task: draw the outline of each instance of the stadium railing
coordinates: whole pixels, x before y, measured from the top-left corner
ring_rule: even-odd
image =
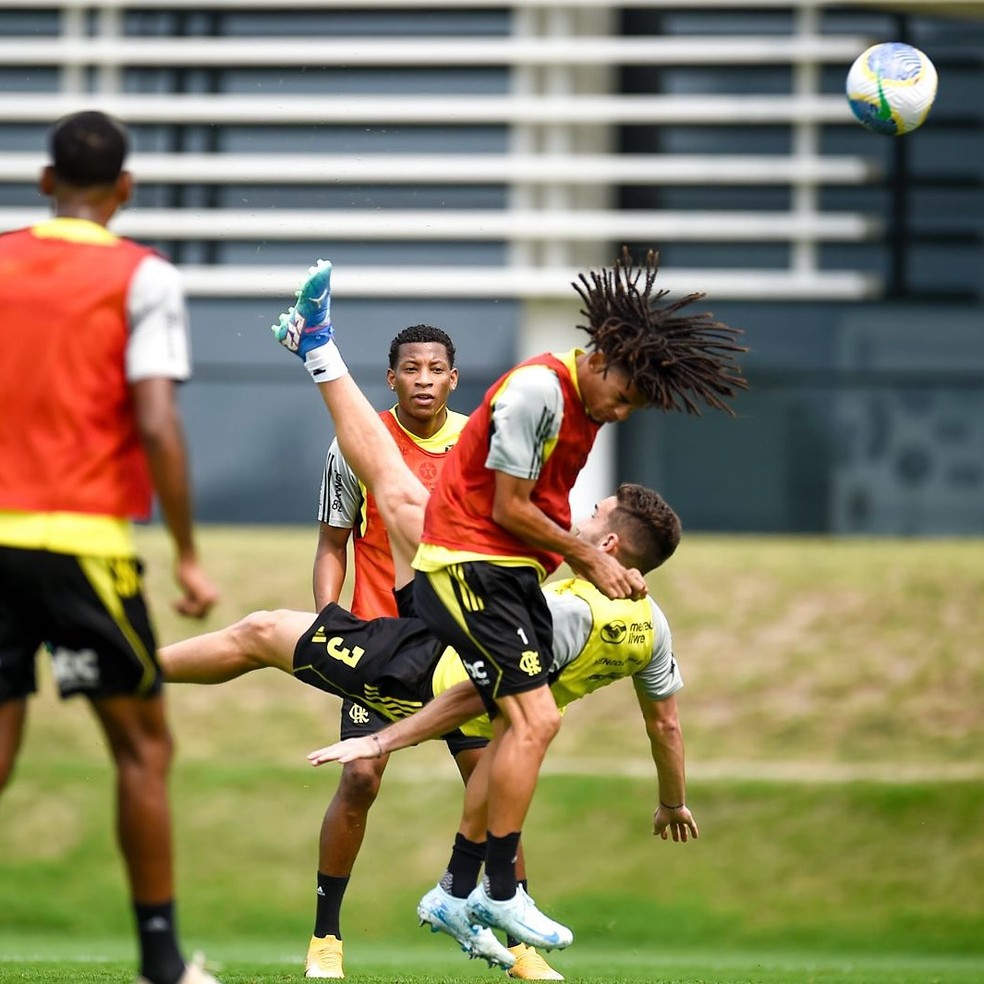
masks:
[[[789,244],[789,263],[783,267],[675,270],[670,279],[728,296],[863,298],[878,293],[878,279],[856,271],[823,269],[817,256],[825,242],[861,242],[881,233],[880,222],[862,212],[826,212],[819,203],[824,185],[862,185],[878,179],[878,167],[868,158],[820,153],[819,127],[850,122],[843,96],[820,92],[817,73],[824,64],[848,63],[870,40],[856,35],[823,36],[816,16],[824,0],[760,0],[753,6],[792,13],[792,32],[777,35],[616,37],[607,12],[584,0],[458,0],[454,8],[511,10],[510,34],[504,36],[318,37],[135,36],[127,29],[126,12],[412,10],[448,8],[436,0],[379,0],[326,5],[325,0],[208,0],[23,0],[5,7],[59,12],[58,35],[0,39],[0,66],[7,70],[49,68],[58,72],[57,92],[23,92],[0,102],[0,127],[47,124],[76,109],[100,107],[135,125],[189,128],[308,126],[439,126],[452,133],[478,126],[505,128],[509,146],[504,153],[376,154],[137,153],[131,167],[140,182],[164,185],[498,185],[508,192],[504,208],[339,209],[147,207],[120,216],[114,228],[136,238],[154,240],[315,241],[330,232],[331,242],[497,242],[507,247],[502,266],[446,265],[418,266],[380,284],[376,269],[339,269],[338,289],[419,296],[560,296],[597,242],[606,258],[619,243]],[[137,70],[197,71],[217,75],[227,68],[500,68],[509,75],[505,94],[353,93],[327,99],[325,93],[128,92],[125,73]],[[610,74],[617,67],[646,66],[790,66],[790,91],[770,94],[614,94]],[[790,131],[790,152],[771,154],[621,154],[613,149],[615,129],[626,126],[784,127]],[[643,185],[789,187],[788,204],[775,209],[619,209],[613,204],[618,187]],[[221,263],[183,266],[190,294],[220,297],[230,292],[281,293],[296,277],[296,269],[261,263],[249,268]],[[0,182],[23,183],[34,177],[44,156],[18,152],[0,156]],[[620,8],[696,9],[707,5],[696,0],[620,0]],[[36,220],[35,209],[0,208],[0,229]],[[749,4],[715,0],[714,8],[746,9]]]

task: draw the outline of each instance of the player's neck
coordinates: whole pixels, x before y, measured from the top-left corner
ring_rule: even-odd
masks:
[[[444,427],[448,416],[448,410],[446,406],[435,416],[426,420],[421,420],[410,416],[397,404],[395,411],[397,419],[401,426],[415,437],[425,440],[431,438]]]
[[[89,221],[105,227],[117,209],[101,203],[91,203],[84,200],[71,200],[69,201],[58,201],[53,211],[54,217],[77,219]]]

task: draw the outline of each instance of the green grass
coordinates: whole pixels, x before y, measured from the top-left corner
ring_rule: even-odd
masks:
[[[688,537],[670,565],[649,581],[672,623],[675,649],[688,685],[680,696],[690,775],[689,801],[701,826],[701,840],[683,846],[652,838],[653,771],[630,685],[613,686],[572,707],[550,756],[524,834],[533,893],[547,910],[575,927],[576,944],[552,960],[571,982],[914,982],[984,981],[984,649],[979,612],[984,590],[984,550],[974,542],[835,541]],[[318,826],[339,773],[307,766],[303,754],[337,734],[337,701],[269,670],[218,688],[170,688],[170,708],[179,751],[173,781],[182,937],[222,964],[225,983],[297,980],[311,926]],[[0,803],[0,981],[131,981],[131,920],[112,832],[112,778],[101,739],[82,701],[59,704],[45,675],[15,781]],[[394,759],[372,817],[343,914],[348,978],[362,984],[504,979],[416,927],[413,904],[446,863],[460,805],[460,785],[443,747],[435,742]],[[206,529],[201,536],[207,564],[225,592],[219,610],[200,628],[170,614],[169,558],[159,530],[141,531],[150,569],[149,588],[164,641],[222,625],[255,607],[308,607],[314,531]]]
[[[554,964],[563,967],[568,984],[801,984],[978,984],[984,971],[983,961],[952,958],[923,959],[900,954],[875,957],[817,958],[798,953],[740,952],[710,956],[705,952],[674,949],[646,951],[579,946],[575,968],[573,954],[554,956]],[[461,954],[435,953],[426,945],[403,946],[352,944],[346,952],[359,970],[346,972],[346,978],[356,984],[450,984],[507,980],[503,974],[465,960]],[[64,959],[57,950],[45,959],[0,959],[1,981],[88,982],[100,984],[131,979],[131,962],[123,956],[106,957],[120,948],[109,945],[92,949],[92,960]],[[299,960],[280,957],[247,939],[218,949],[208,967],[220,973],[223,984],[275,984],[300,980]]]

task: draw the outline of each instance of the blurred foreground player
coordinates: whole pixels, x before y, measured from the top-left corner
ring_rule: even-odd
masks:
[[[141,984],[217,984],[197,963],[187,963],[178,944],[175,916],[171,823],[167,784],[172,752],[154,636],[142,592],[142,567],[135,553],[128,521],[148,517],[154,490],[175,547],[175,577],[182,594],[175,608],[186,616],[203,617],[215,603],[217,592],[201,568],[195,548],[186,451],[174,393],[175,383],[190,375],[185,301],[177,270],[152,251],[108,232],[107,224],[132,193],[132,178],[123,168],[129,141],[123,125],[99,112],[79,112],[60,121],[50,133],[51,162],[42,172],[39,189],[53,201],[53,219],[0,236],[0,386],[5,406],[0,418],[0,788],[10,779],[26,721],[27,698],[35,689],[35,655],[40,645],[47,649],[61,696],[86,695],[105,735],[117,772],[117,834],[126,867],[139,941]]]

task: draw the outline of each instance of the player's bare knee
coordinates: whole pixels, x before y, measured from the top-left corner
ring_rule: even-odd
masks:
[[[151,776],[165,776],[169,769],[174,755],[174,743],[172,735],[162,717],[154,715],[137,715],[129,726],[118,726],[118,722],[111,723],[106,730],[112,755],[121,775],[138,774],[142,782]]]
[[[277,633],[281,612],[260,610],[251,613],[230,627],[229,631],[240,656],[259,665],[268,665],[269,655],[275,648]]]
[[[381,763],[375,760],[357,760],[345,764],[336,794],[346,807],[360,809],[368,809],[376,799],[381,785],[382,777]]]
[[[561,726],[561,716],[558,710],[554,707],[534,719],[533,723],[538,739],[545,744],[549,744],[558,733]]]
[[[540,706],[536,713],[529,712],[521,714],[514,714],[511,720],[510,725],[515,740],[538,747],[544,751],[560,730],[561,722],[561,715],[554,704]]]

